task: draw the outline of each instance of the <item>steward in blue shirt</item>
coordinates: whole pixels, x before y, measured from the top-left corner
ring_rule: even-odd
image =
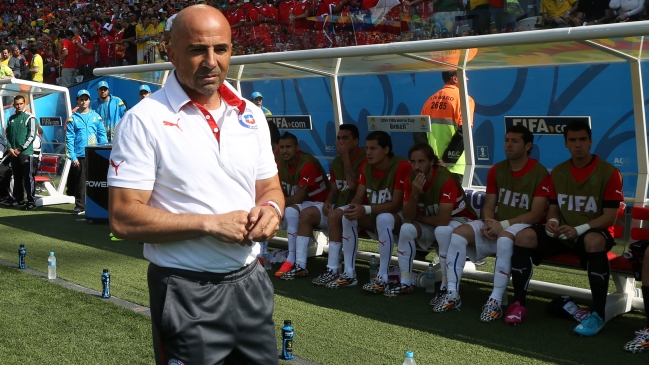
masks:
[[[78,110],[68,119],[66,129],[66,144],[67,154],[72,163],[67,183],[68,195],[73,195],[75,198],[75,207],[72,213],[80,215],[85,213],[85,192],[86,178],[85,147],[89,145],[107,143],[106,131],[100,115],[89,108],[90,100],[90,94],[86,89],[78,91],[77,99]]]
[[[114,131],[116,126],[126,112],[126,104],[118,97],[109,94],[108,82],[102,80],[98,85],[97,93],[100,97],[91,103],[90,108],[96,112],[102,118],[105,128],[107,137],[109,142],[112,142],[114,135]]]

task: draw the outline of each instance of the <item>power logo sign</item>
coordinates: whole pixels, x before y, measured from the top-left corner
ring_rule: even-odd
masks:
[[[516,125],[521,125],[526,127],[535,135],[539,135],[562,136],[564,131],[564,127],[569,123],[573,121],[582,121],[588,123],[589,127],[591,124],[590,116],[504,116],[505,126],[505,130]]]

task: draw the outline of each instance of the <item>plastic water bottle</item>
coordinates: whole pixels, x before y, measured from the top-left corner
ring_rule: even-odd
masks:
[[[54,252],[50,252],[50,256],[48,258],[48,279],[53,280],[51,279],[56,279],[57,276],[56,271],[56,258],[54,254]]]
[[[378,266],[377,262],[376,257],[375,255],[372,255],[370,260],[369,263],[369,269],[370,279],[372,279],[376,277],[378,272],[377,266]]]
[[[18,251],[18,263],[19,269],[26,269],[26,261],[25,263],[26,250],[24,246],[24,244],[21,244]]]
[[[110,288],[110,275],[109,271],[106,267],[103,271],[101,278],[102,284],[102,292],[101,297],[105,299],[109,298],[111,297]]]
[[[426,272],[426,292],[429,293],[435,293],[435,271],[432,263],[430,263],[428,268]]]
[[[414,357],[414,353],[411,351],[407,351],[406,353],[406,357],[403,363],[403,365],[416,365],[416,363]]]
[[[284,360],[291,360],[294,358],[293,349],[294,331],[291,320],[285,320],[284,325],[282,329],[282,339],[283,343],[282,348],[282,356]]]

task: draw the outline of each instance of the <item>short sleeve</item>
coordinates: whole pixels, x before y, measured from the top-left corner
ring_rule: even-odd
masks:
[[[108,175],[108,186],[132,189],[153,191],[156,175],[157,158],[155,150],[155,145],[149,131],[141,120],[133,112],[127,112],[122,119],[114,137],[112,151],[110,157]],[[120,133],[123,131],[129,131],[126,133]]]
[[[409,175],[412,173],[412,169],[408,161],[402,160],[397,167],[394,184],[394,190],[398,190],[403,191],[404,187],[405,181],[409,179]]]

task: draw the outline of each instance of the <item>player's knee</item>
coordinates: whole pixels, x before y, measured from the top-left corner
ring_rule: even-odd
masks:
[[[597,252],[606,251],[606,240],[604,236],[600,233],[594,232],[589,232],[584,237],[584,248],[586,252]]]
[[[401,228],[399,236],[404,240],[412,240],[416,239],[418,235],[416,227],[412,224],[410,223],[406,223],[401,226]]]
[[[513,254],[514,246],[514,242],[511,238],[505,237],[499,237],[496,242],[497,244],[497,257],[511,257]]]
[[[285,209],[285,217],[288,223],[293,221],[297,222],[299,221],[300,213],[297,208],[298,207],[292,206],[290,206]]]
[[[439,226],[434,229],[435,237],[440,237],[444,236],[449,237],[453,233],[453,229],[451,227],[447,226]]]
[[[514,242],[516,246],[531,248],[537,248],[537,238],[536,231],[530,228],[526,228],[519,232],[517,234]]]
[[[466,223],[455,228],[452,233],[463,237],[467,239],[472,236],[474,232],[472,227]]]
[[[395,229],[394,228],[395,222],[394,216],[390,213],[382,213],[378,215],[376,219],[376,223],[377,229],[383,229],[388,228],[391,230]]]
[[[299,219],[300,225],[304,225],[303,224],[312,226],[320,222],[320,213],[317,207],[310,207],[301,211]]]

